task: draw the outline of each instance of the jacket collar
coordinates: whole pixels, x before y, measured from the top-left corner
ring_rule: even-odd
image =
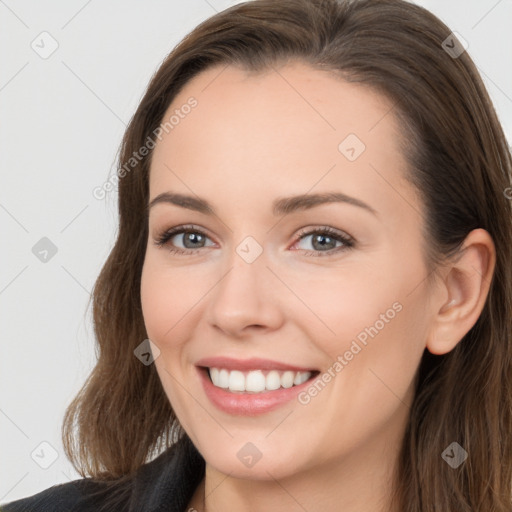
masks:
[[[143,510],[147,512],[182,512],[187,509],[189,503],[197,487],[205,475],[205,462],[185,432],[182,438],[155,459],[140,468],[134,477],[128,512],[139,512]]]

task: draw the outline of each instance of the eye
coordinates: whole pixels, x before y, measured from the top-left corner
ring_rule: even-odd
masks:
[[[299,241],[294,245],[296,245],[311,237],[309,244],[313,247],[314,251],[312,252],[307,249],[302,248],[301,250],[305,250],[307,256],[328,256],[341,251],[345,251],[354,247],[355,243],[351,237],[326,226],[324,227],[311,230],[302,230],[299,234]]]
[[[209,238],[205,232],[194,226],[180,226],[170,229],[161,234],[155,241],[156,245],[160,247],[167,246],[168,252],[181,254],[190,253],[194,253],[199,249],[203,248],[206,241]],[[174,239],[182,241],[183,247],[176,247]]]

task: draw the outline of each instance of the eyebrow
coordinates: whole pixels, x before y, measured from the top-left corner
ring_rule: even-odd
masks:
[[[279,198],[273,202],[272,211],[274,216],[290,214],[296,211],[306,210],[324,204],[338,202],[344,203],[359,207],[368,211],[374,215],[379,216],[376,210],[361,200],[339,192],[327,192],[329,193],[308,194]],[[215,209],[204,199],[197,197],[176,193],[164,192],[155,197],[147,206],[147,212],[157,204],[166,203],[175,205],[207,215],[216,215]]]

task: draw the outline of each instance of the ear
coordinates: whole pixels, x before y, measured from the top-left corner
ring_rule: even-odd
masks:
[[[426,348],[433,354],[440,355],[450,352],[476,323],[483,309],[488,293],[495,266],[495,246],[489,233],[485,230],[479,228],[470,232],[465,239],[460,252],[443,270],[439,291],[432,303],[434,314],[428,335]]]

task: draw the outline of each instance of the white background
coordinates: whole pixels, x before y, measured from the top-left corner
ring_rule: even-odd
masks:
[[[94,281],[114,241],[116,226],[116,193],[111,193],[103,200],[94,199],[91,191],[115,171],[114,164],[122,134],[138,103],[149,80],[162,60],[182,37],[207,17],[237,2],[225,0],[162,0],[140,1],[56,0],[43,2],[0,0],[0,131],[1,153],[0,218],[3,262],[0,274],[0,310],[2,318],[0,420],[0,504],[30,495],[56,484],[78,478],[62,450],[60,431],[64,410],[94,365],[94,338],[87,304]],[[481,72],[510,141],[512,137],[512,0],[427,0],[415,2],[431,10],[469,43],[469,52]],[[37,44],[45,30],[58,42],[58,49],[45,60],[30,47],[33,40]],[[34,255],[31,248],[43,237],[48,237],[58,250],[45,264]],[[32,459],[50,462],[52,449],[40,442],[50,443],[58,459],[45,470]]]

